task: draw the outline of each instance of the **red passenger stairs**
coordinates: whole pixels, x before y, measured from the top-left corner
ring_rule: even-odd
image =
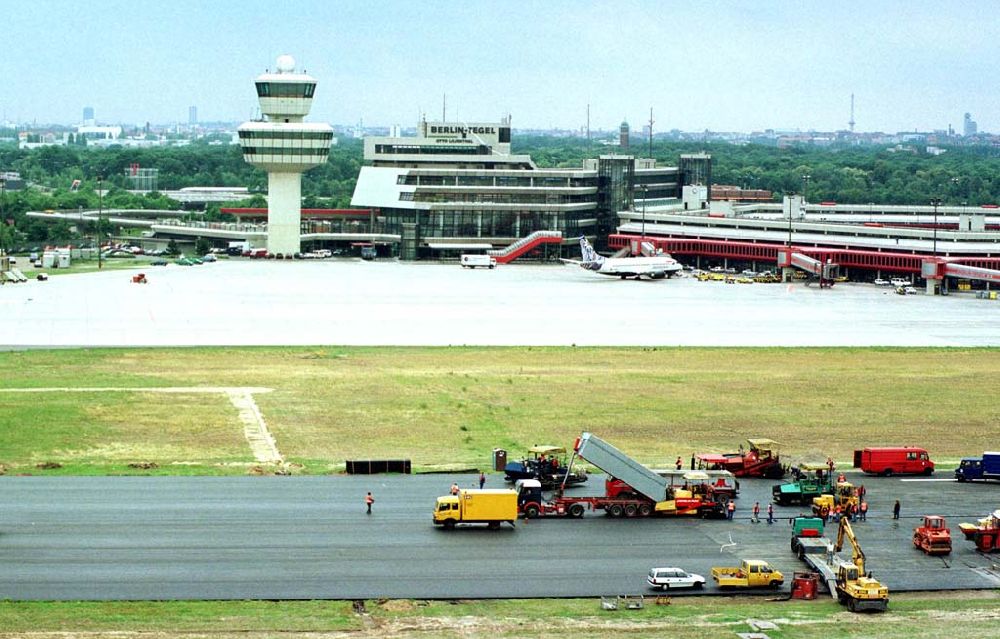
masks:
[[[487,251],[487,254],[495,258],[498,263],[505,264],[511,262],[521,256],[543,244],[562,244],[562,233],[558,231],[536,231],[523,238],[520,239],[503,249],[491,250]]]

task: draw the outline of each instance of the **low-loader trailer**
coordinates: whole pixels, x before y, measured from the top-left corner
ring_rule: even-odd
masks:
[[[793,529],[791,547],[798,557],[823,576],[831,595],[853,612],[882,612],[887,610],[889,593],[888,588],[865,573],[865,556],[858,543],[847,517],[840,518],[836,543],[823,536],[824,527],[822,518],[801,516],[792,520]],[[852,557],[850,561],[841,558],[838,554],[842,549],[845,537],[852,546]]]

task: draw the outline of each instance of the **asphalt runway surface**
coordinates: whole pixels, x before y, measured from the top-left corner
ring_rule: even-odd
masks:
[[[582,519],[540,519],[493,531],[478,526],[446,531],[431,525],[434,498],[447,492],[452,481],[473,488],[475,475],[423,475],[350,477],[0,477],[0,599],[27,600],[309,599],[586,597],[617,594],[650,594],[644,578],[651,566],[677,565],[709,577],[712,565],[736,565],[741,558],[767,559],[786,575],[785,593],[794,572],[807,569],[790,551],[788,521],[800,508],[776,508],[777,524],[750,523],[749,512],[756,499],[765,511],[772,481],[744,479],[734,522],[685,518],[613,519],[591,512]],[[1000,486],[941,481],[848,477],[866,484],[871,509],[868,522],[854,524],[871,571],[893,591],[1000,588],[1000,574],[994,565],[1000,557],[981,555],[956,527],[1000,507]],[[923,514],[945,515],[953,532],[954,552],[945,558],[926,556],[911,546],[912,528]],[[603,477],[596,475],[574,494],[595,494],[603,488]],[[371,516],[366,515],[362,498],[369,489],[377,499]],[[891,520],[891,504],[898,497],[902,504],[902,519]],[[486,487],[499,487],[503,478],[491,474]],[[711,581],[703,593],[717,592]]]

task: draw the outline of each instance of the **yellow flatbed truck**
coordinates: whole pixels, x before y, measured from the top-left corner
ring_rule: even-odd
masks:
[[[491,528],[495,529],[505,522],[513,526],[518,516],[517,492],[513,490],[488,489],[484,490],[467,489],[459,491],[457,495],[440,496],[436,501],[432,522],[449,530],[459,524],[486,524]]]
[[[711,572],[712,577],[720,588],[732,588],[779,587],[784,583],[783,574],[771,566],[768,562],[761,560],[742,560],[740,567],[713,567]]]

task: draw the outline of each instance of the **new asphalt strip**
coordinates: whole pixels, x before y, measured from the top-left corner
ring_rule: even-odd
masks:
[[[582,519],[540,519],[493,531],[480,526],[443,531],[430,523],[434,498],[446,492],[454,479],[465,488],[477,483],[472,475],[389,476],[272,477],[0,477],[0,599],[27,600],[307,599],[586,597],[603,595],[649,593],[644,577],[652,566],[675,565],[708,576],[713,565],[735,565],[742,558],[767,559],[786,575],[785,593],[793,572],[807,569],[789,550],[789,519],[799,508],[776,508],[777,523],[751,523],[748,512],[757,499],[765,512],[773,481],[743,480],[734,522],[693,519],[613,519],[591,512]],[[1000,588],[1000,575],[993,567],[997,558],[982,555],[957,531],[960,521],[972,521],[999,507],[997,486],[854,476],[848,479],[866,484],[871,509],[868,520],[854,525],[871,571],[893,591]],[[954,551],[947,557],[927,557],[911,545],[912,528],[923,514],[946,515],[954,537]],[[603,488],[603,477],[594,475],[578,494],[596,494]],[[364,495],[371,489],[376,499],[372,515],[365,514]],[[891,504],[898,498],[903,506],[901,520],[891,520]],[[486,487],[500,487],[502,478],[490,474]]]

